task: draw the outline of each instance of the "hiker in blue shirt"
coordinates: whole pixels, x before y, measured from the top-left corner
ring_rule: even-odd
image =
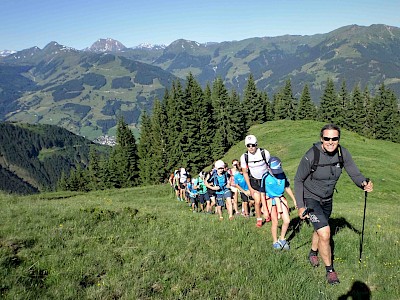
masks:
[[[198,193],[195,187],[194,183],[195,179],[192,180],[190,175],[188,175],[187,178],[187,183],[186,188],[189,196],[190,202],[191,207],[193,212],[197,212],[197,195]]]
[[[230,189],[230,184],[228,175],[225,169],[225,163],[221,160],[215,161],[215,167],[217,171],[212,175],[212,179],[215,185],[212,185],[208,182],[206,182],[206,186],[210,189],[216,191],[216,198],[217,212],[219,215],[219,220],[223,220],[222,212],[222,208],[225,204],[225,200],[229,216],[229,220],[233,220],[233,212],[232,205],[231,201],[232,193]]]
[[[254,206],[254,200],[251,196],[250,191],[245,179],[241,168],[240,163],[238,163],[237,168],[239,172],[238,172],[234,174],[234,180],[235,186],[238,190],[240,193],[241,198],[242,202],[243,212],[244,217],[250,217],[251,213],[251,207]]]
[[[209,207],[210,198],[207,191],[207,188],[204,182],[205,172],[201,171],[203,172],[200,172],[199,176],[194,183],[194,187],[198,192],[198,198],[200,205],[201,212],[204,212],[204,204],[207,203],[207,207]]]
[[[278,250],[283,249],[288,250],[291,248],[285,238],[290,222],[288,202],[284,196],[284,192],[286,191],[293,201],[296,207],[296,203],[294,195],[290,187],[289,182],[282,168],[281,162],[278,157],[271,157],[268,162],[269,166],[269,170],[263,175],[261,183],[261,197],[266,197],[267,206],[272,220],[271,231],[273,242],[273,248]],[[278,219],[282,219],[283,222],[279,239],[278,238]]]

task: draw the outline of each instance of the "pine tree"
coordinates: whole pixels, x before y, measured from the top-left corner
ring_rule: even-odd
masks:
[[[374,103],[372,98],[371,97],[368,87],[365,87],[363,94],[363,99],[366,115],[363,132],[363,135],[369,138],[373,138],[374,136],[374,125],[376,118],[374,108]]]
[[[57,184],[57,191],[67,191],[68,189],[68,179],[64,171],[62,171],[61,176]]]
[[[296,119],[299,120],[314,120],[316,117],[316,109],[311,97],[308,84],[306,83],[303,89],[300,99],[297,111]]]
[[[232,146],[245,137],[247,130],[243,121],[244,117],[243,111],[241,105],[240,98],[236,91],[232,89],[226,107],[227,129],[227,134],[228,148],[232,147]],[[260,114],[265,117],[265,112],[261,111]]]
[[[202,116],[199,123],[200,135],[200,139],[199,143],[201,150],[201,154],[202,164],[200,164],[201,169],[213,162],[212,155],[213,151],[212,146],[212,142],[214,138],[215,134],[214,120],[213,116],[212,95],[211,89],[209,84],[207,84],[203,92],[204,96],[199,108]]]
[[[244,90],[243,103],[243,111],[245,112],[246,128],[250,128],[251,125],[262,123],[265,121],[265,113],[264,104],[257,89],[254,79],[253,75],[250,74],[247,81],[247,84]]]
[[[97,190],[101,187],[101,183],[102,177],[101,179],[100,159],[99,154],[96,150],[94,146],[90,147],[89,158],[88,174],[89,186],[90,190]]]
[[[213,151],[212,156],[214,160],[223,156],[225,152],[229,146],[227,134],[227,128],[228,124],[227,115],[227,103],[229,98],[228,93],[222,79],[218,77],[213,83],[212,93],[212,97],[213,113],[215,122],[214,125],[215,131],[215,135],[212,144]]]
[[[269,98],[267,93],[262,91],[260,91],[260,98],[263,103],[264,111],[264,122],[268,121],[272,121],[274,117],[273,112],[272,105]],[[250,128],[245,128],[246,133],[247,131]]]
[[[153,140],[152,131],[151,121],[146,111],[142,111],[141,119],[140,124],[141,133],[138,146],[139,166],[139,173],[140,183],[145,185],[148,184],[152,184],[152,163],[153,165],[152,158],[152,149],[151,144]]]
[[[185,111],[184,113],[186,121],[185,144],[181,146],[186,159],[186,168],[192,172],[198,173],[196,172],[202,168],[198,167],[203,163],[201,152],[202,151],[200,143],[200,123],[203,116],[203,111],[201,111],[202,105],[204,98],[203,92],[200,86],[195,79],[191,72],[186,79],[186,85],[184,93]]]
[[[327,80],[326,87],[323,94],[321,98],[320,107],[318,111],[318,120],[327,123],[334,123],[338,114],[342,113],[340,103],[337,96],[334,83],[332,79],[328,78]]]
[[[398,137],[399,123],[399,118],[397,100],[393,92],[386,89],[385,85],[382,83],[377,94],[374,99],[374,110],[376,114],[376,120],[374,128],[374,134],[375,138],[380,139],[393,141],[397,141]]]
[[[350,126],[349,121],[350,121],[349,117],[352,116],[352,112],[350,112],[354,109],[349,96],[347,89],[346,83],[343,79],[342,83],[338,98],[338,106],[340,110],[340,112],[335,116],[334,121],[335,124],[341,127],[346,128]]]
[[[353,90],[352,95],[352,99],[351,101],[353,105],[354,109],[353,116],[352,114],[353,123],[353,127],[351,130],[360,134],[363,134],[364,126],[364,125],[366,121],[366,110],[363,97],[361,93],[360,89],[358,85],[356,85]],[[350,115],[349,118],[350,120]]]
[[[122,117],[118,119],[117,128],[117,133],[115,151],[113,158],[115,159],[116,167],[120,176],[119,180],[118,187],[132,187],[138,183],[138,158],[136,140],[132,132],[128,126],[125,122]]]
[[[173,85],[170,98],[169,105],[167,109],[167,113],[169,126],[169,135],[168,135],[171,140],[169,156],[173,166],[181,166],[186,165],[187,162],[182,147],[186,142],[186,136],[187,126],[185,113],[187,109],[184,99],[182,87],[179,81],[175,81]]]
[[[153,111],[151,119],[151,128],[152,136],[151,149],[152,158],[151,156],[152,170],[152,179],[154,183],[162,183],[168,177],[169,171],[166,167],[167,160],[166,151],[166,136],[167,119],[165,110],[158,99],[156,99],[153,106]]]
[[[294,120],[296,116],[296,108],[295,110],[297,100],[298,99],[294,98],[292,90],[291,81],[290,79],[287,79],[285,85],[285,86],[282,91],[282,95],[281,98],[282,102],[282,106],[281,109],[283,109],[282,116],[284,116],[283,119]]]

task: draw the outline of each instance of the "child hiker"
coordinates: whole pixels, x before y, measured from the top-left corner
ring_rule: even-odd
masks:
[[[213,185],[207,182],[206,185],[207,187],[216,192],[216,198],[217,212],[219,215],[219,220],[223,220],[222,209],[225,205],[228,211],[229,216],[229,220],[233,220],[233,215],[232,204],[231,200],[232,194],[230,188],[230,184],[228,175],[225,169],[225,163],[221,160],[217,160],[215,164],[216,173],[214,173],[212,178],[214,183]]]
[[[289,226],[290,220],[288,203],[284,195],[285,190],[293,200],[295,207],[296,205],[295,198],[285,174],[282,168],[281,162],[278,157],[271,157],[269,160],[269,170],[263,175],[261,183],[261,197],[266,197],[267,207],[270,213],[272,221],[271,230],[273,241],[273,248],[278,250],[282,249],[289,250],[290,246],[286,240],[285,236]],[[278,238],[278,219],[282,219],[283,222],[279,239]]]
[[[191,206],[192,210],[193,213],[197,212],[197,196],[198,192],[194,187],[195,181],[194,177],[193,180],[189,174],[187,177],[187,186],[186,186],[189,196],[190,201],[189,206]]]

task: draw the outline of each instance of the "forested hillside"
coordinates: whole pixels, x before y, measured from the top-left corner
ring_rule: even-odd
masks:
[[[34,125],[15,123],[0,123],[0,190],[24,194],[54,189],[63,172],[69,174],[71,169],[88,166],[90,147],[95,147],[104,152],[108,152],[108,147],[97,145],[86,139],[76,135],[60,127],[49,125]]]

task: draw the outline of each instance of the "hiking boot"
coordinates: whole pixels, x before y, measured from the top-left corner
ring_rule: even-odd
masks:
[[[319,265],[319,260],[317,255],[315,255],[309,254],[309,261],[313,267],[318,267]]]
[[[283,249],[286,250],[290,250],[290,247],[287,241],[285,239],[283,240],[278,240],[278,241]]]
[[[281,250],[282,248],[282,246],[279,242],[279,241],[275,243],[273,243],[273,248],[276,250]]]
[[[326,277],[329,284],[334,285],[340,283],[340,282],[335,271],[329,271],[328,273],[327,271]]]
[[[263,223],[262,219],[258,219],[256,225],[256,227],[260,227],[258,228],[262,227]]]

